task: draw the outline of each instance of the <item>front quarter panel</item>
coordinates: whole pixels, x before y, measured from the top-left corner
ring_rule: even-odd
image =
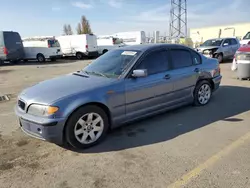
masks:
[[[102,105],[104,105],[109,109],[110,115],[113,121],[114,120],[119,119],[119,117],[123,117],[125,114],[125,106],[124,83],[122,80],[117,80],[116,82],[109,85],[83,92],[77,93],[71,96],[62,99],[58,101],[53,104],[55,106],[59,106],[59,112],[55,115],[58,117],[62,117],[67,118],[77,109],[82,106],[92,103],[98,103]]]

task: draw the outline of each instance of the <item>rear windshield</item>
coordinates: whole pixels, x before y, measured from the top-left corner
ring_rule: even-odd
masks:
[[[56,40],[48,40],[48,43],[49,47],[60,47],[60,45],[58,41]]]

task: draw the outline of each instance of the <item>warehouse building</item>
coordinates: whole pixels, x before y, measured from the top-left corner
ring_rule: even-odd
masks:
[[[246,35],[250,30],[250,23],[241,23],[237,24],[228,25],[218,26],[208,27],[198,28],[194,28],[190,29],[190,37],[195,45],[199,44],[209,39],[215,38],[230,37],[236,37],[240,39]]]

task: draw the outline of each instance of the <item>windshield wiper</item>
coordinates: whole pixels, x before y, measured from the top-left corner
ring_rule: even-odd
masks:
[[[108,76],[102,73],[98,72],[90,71],[92,72],[84,71],[85,72],[88,74],[93,74],[97,75],[108,78]]]

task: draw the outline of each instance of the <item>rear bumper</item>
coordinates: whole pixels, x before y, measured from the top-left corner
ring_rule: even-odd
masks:
[[[20,127],[24,133],[25,132],[28,135],[39,139],[44,140],[61,145],[63,144],[63,130],[65,122],[65,120],[63,119],[49,119],[41,118],[41,120],[38,120],[38,117],[32,118],[31,119],[31,115],[29,115],[20,111],[18,107],[16,107],[15,110],[16,115],[18,116]]]
[[[219,87],[221,82],[222,76],[220,75],[212,79],[213,83],[214,83],[214,87],[213,91],[216,91]]]

